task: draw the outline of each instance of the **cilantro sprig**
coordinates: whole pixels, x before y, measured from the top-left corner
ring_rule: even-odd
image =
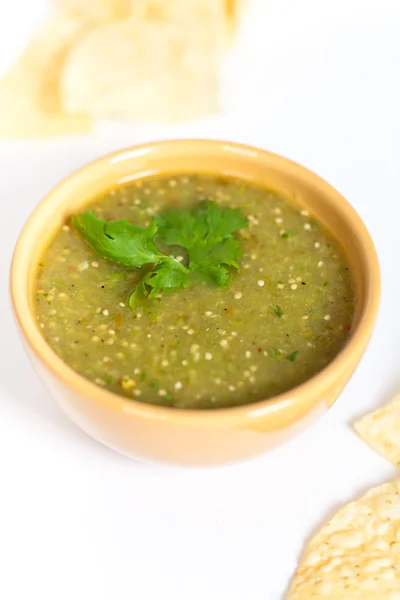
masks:
[[[130,304],[132,308],[143,298],[152,298],[164,290],[177,290],[187,287],[191,281],[206,280],[218,286],[227,286],[231,278],[229,267],[239,270],[240,244],[232,235],[237,231],[248,226],[248,222],[239,209],[222,208],[213,201],[196,205],[192,210],[184,209],[170,209],[153,219],[147,227],[132,224],[127,220],[107,221],[96,216],[95,212],[87,211],[72,218],[74,225],[81,236],[99,255],[127,268],[136,269],[144,268],[142,277],[130,297]],[[189,258],[188,266],[184,265],[172,256],[162,253],[156,245],[156,240],[165,246],[181,246],[186,250]]]

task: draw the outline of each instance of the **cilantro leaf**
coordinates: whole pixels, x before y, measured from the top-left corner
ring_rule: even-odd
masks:
[[[106,221],[97,217],[93,211],[86,211],[81,214],[72,218],[74,224],[80,234],[98,254],[126,267],[137,268],[149,263],[156,263],[165,258],[156,247],[154,242],[158,229],[157,223],[153,220],[147,228],[132,224],[127,220]]]
[[[199,277],[220,286],[226,286],[230,279],[229,267],[239,269],[240,244],[232,235],[240,229],[248,226],[248,222],[239,209],[222,208],[213,201],[196,205],[193,209],[170,209],[151,221],[147,228],[135,225],[126,220],[107,221],[97,217],[93,211],[87,211],[72,218],[74,225],[82,237],[99,255],[125,267],[135,269],[152,264],[146,271],[128,300],[133,309],[142,298],[153,298],[163,290],[176,290],[187,287],[190,281]],[[187,250],[189,257],[189,269],[174,258],[159,251],[155,244],[157,238],[164,244],[181,246]]]
[[[186,209],[171,209],[156,218],[159,228],[159,235],[162,242],[169,245],[179,245],[185,247],[189,252],[200,245],[212,246],[226,239],[241,228],[248,227],[248,222],[239,209],[223,208],[213,201],[197,204],[192,210]]]
[[[269,304],[269,306],[274,313],[279,317],[282,317],[284,313],[283,312],[280,306],[275,304]]]
[[[181,263],[170,257],[165,257],[165,260],[158,265],[143,277],[130,297],[129,302],[131,309],[135,307],[141,298],[154,298],[160,292],[166,289],[173,290],[177,290],[182,287],[185,288],[188,286],[190,280],[187,269]],[[150,292],[147,288],[151,288]]]
[[[221,286],[227,285],[230,279],[229,271],[224,265],[239,269],[238,263],[240,252],[239,242],[231,236],[238,230],[248,226],[248,222],[239,209],[223,208],[214,202],[200,203],[192,211],[185,209],[171,209],[156,218],[159,228],[160,240],[166,244],[183,246],[189,253],[189,270]]]

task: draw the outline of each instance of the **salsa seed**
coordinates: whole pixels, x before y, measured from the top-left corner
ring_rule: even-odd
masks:
[[[243,266],[244,269],[247,269],[251,266],[247,263],[245,263]]]
[[[319,242],[315,242],[314,245],[314,246],[316,249],[320,247],[320,243]]]
[[[108,331],[109,335],[115,335],[115,331],[111,329]]]
[[[324,264],[322,260],[320,260],[317,265],[319,268],[323,266],[323,264]]]
[[[237,292],[234,294],[234,298],[237,300],[241,299],[242,298],[242,294],[241,292]]]
[[[279,215],[282,212],[280,208],[276,207],[274,210],[274,213]]]
[[[177,184],[176,180],[172,179],[168,181],[168,183],[170,187],[175,187]]]
[[[122,352],[118,352],[116,355],[116,357],[120,360],[124,359],[125,357],[125,356]]]
[[[93,342],[99,342],[100,340],[101,339],[97,336],[93,336],[92,339]]]
[[[205,359],[208,360],[212,360],[213,356],[210,352],[206,352],[205,355]]]
[[[284,284],[277,284],[277,288],[280,289],[284,289]]]
[[[78,271],[84,271],[89,268],[89,264],[87,260],[85,260],[80,263],[79,263],[78,267]]]
[[[169,365],[169,361],[165,359],[163,361],[162,359],[161,366],[166,367]]]
[[[325,320],[328,321],[329,321],[331,317],[330,316],[329,314],[326,314],[324,317]]]
[[[108,356],[104,356],[103,358],[103,362],[108,363],[106,362],[111,362],[111,360]]]
[[[277,217],[279,218],[275,218],[275,223],[280,224],[284,221],[283,220],[281,217]]]
[[[224,339],[220,341],[220,345],[223,347],[227,347],[228,345],[228,341],[225,339]]]
[[[181,382],[179,381],[177,381],[174,386],[175,389],[177,390],[181,390],[183,386]]]
[[[197,344],[192,344],[190,348],[190,352],[193,354],[197,352],[199,348],[199,345]]]
[[[101,307],[97,307],[95,312],[96,314],[100,314],[101,312]]]
[[[289,284],[291,284],[295,283],[295,279],[294,278],[290,278],[288,281]]]
[[[247,350],[245,354],[246,358],[250,358],[251,356],[251,351]]]
[[[190,329],[187,331],[188,335],[193,335],[194,331],[193,329]]]
[[[66,232],[68,232],[70,229],[68,225],[63,225],[62,230]]]
[[[109,311],[106,309],[105,308],[102,312],[102,313],[104,316],[108,316],[109,315]]]
[[[297,283],[296,285],[295,283],[291,285],[291,289],[293,289],[293,290],[297,289]]]
[[[219,385],[221,384],[221,380],[220,378],[216,378],[215,381],[216,384]]]
[[[258,279],[257,284],[259,287],[263,287],[265,284],[264,280],[259,280]]]
[[[109,338],[105,343],[108,345],[112,345],[114,344],[114,340],[113,338]]]
[[[306,320],[310,317],[307,315],[303,315],[302,319],[305,320]]]
[[[122,301],[121,303],[120,301],[119,306],[124,307],[125,307],[125,305]]]
[[[166,396],[167,394],[166,390],[162,389],[161,388],[158,392],[158,395],[161,396]]]
[[[250,256],[251,260],[256,260],[257,259],[257,255],[255,254],[253,254]]]
[[[133,395],[137,397],[141,395],[142,393],[140,389],[135,388],[132,393],[133,393]]]
[[[296,281],[300,282],[301,280],[302,282],[302,278],[300,277],[296,277]]]
[[[99,265],[100,264],[96,261],[93,261],[91,264],[92,267],[97,268]]]
[[[188,361],[184,359],[184,360],[181,361],[182,366],[188,366]]]
[[[311,230],[311,226],[310,223],[305,223],[304,225],[304,229],[307,230]]]
[[[259,369],[258,368],[256,365],[251,365],[250,367],[250,371],[255,372]]]
[[[300,214],[303,216],[309,216],[309,212],[307,210],[303,209],[304,210],[301,210]]]
[[[235,386],[231,385],[229,385],[228,388],[228,390],[232,392],[236,391],[236,390]]]

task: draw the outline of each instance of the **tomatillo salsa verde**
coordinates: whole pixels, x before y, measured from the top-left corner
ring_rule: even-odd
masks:
[[[148,403],[188,409],[205,409],[229,407],[255,402],[282,393],[312,377],[330,362],[346,343],[352,322],[354,297],[350,273],[341,250],[329,233],[304,210],[282,197],[263,188],[235,178],[207,175],[177,175],[143,179],[110,189],[92,201],[90,210],[75,216],[62,227],[44,254],[38,267],[35,299],[38,324],[47,342],[68,365],[88,379],[118,394]]]

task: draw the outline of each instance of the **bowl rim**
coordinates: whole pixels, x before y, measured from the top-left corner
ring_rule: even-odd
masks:
[[[289,159],[254,146],[227,141],[189,138],[147,142],[118,150],[91,161],[64,178],[48,192],[31,213],[24,225],[16,242],[10,272],[10,292],[15,317],[25,340],[32,351],[55,377],[87,401],[104,404],[118,411],[132,413],[139,417],[159,421],[171,421],[185,425],[220,426],[222,422],[227,425],[238,424],[274,413],[285,412],[308,402],[306,398],[316,396],[315,390],[324,391],[335,384],[347,370],[353,354],[358,347],[360,357],[368,342],[374,327],[379,307],[381,288],[380,267],[375,247],[367,229],[357,212],[337,190],[309,169]],[[131,155],[136,151],[141,152],[153,148],[195,144],[214,149],[228,147],[239,154],[253,156],[257,154],[293,173],[307,178],[312,185],[335,199],[338,210],[344,210],[352,224],[353,235],[357,236],[363,247],[368,278],[364,308],[350,338],[344,347],[326,367],[306,381],[283,393],[257,402],[231,407],[211,409],[181,409],[149,404],[114,393],[92,382],[69,367],[52,349],[40,332],[29,303],[29,294],[23,262],[28,247],[27,240],[43,208],[52,203],[61,188],[71,179],[79,176],[92,167],[108,163],[126,154]]]

